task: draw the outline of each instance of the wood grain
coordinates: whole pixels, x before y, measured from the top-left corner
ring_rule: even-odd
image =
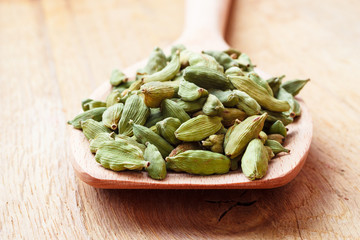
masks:
[[[299,77],[310,77],[313,81],[300,93],[308,106],[314,121],[314,136],[307,161],[299,175],[284,187],[268,190],[110,190],[96,189],[75,178],[70,162],[72,155],[67,140],[65,121],[78,112],[78,103],[106,79],[113,68],[127,66],[141,59],[150,52],[154,45],[166,46],[179,36],[182,28],[183,1],[119,1],[60,1],[2,0],[0,4],[0,96],[1,102],[0,167],[0,239],[230,239],[360,239],[360,233],[357,227],[360,217],[359,163],[360,119],[359,95],[360,33],[360,6],[358,1],[263,0],[237,1],[233,4],[226,39],[230,45],[248,53],[263,70],[273,75],[286,74],[288,79]]]

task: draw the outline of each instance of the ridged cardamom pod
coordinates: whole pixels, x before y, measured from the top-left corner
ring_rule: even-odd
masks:
[[[147,106],[151,108],[156,108],[160,107],[161,101],[168,98],[172,98],[174,96],[175,92],[175,88],[169,85],[163,84],[160,82],[150,82],[146,84],[144,84],[141,88],[141,92],[143,93],[144,97],[144,101]]]
[[[144,68],[138,70],[136,74],[136,81],[145,75],[150,75],[159,71],[166,67],[167,63],[167,59],[161,48],[157,47],[155,47],[151,53],[148,59],[147,63]]]
[[[67,122],[69,123],[68,124],[74,125],[72,126],[77,129],[82,129],[81,126],[81,121],[84,121],[88,119],[92,119],[96,121],[101,121],[102,119],[103,112],[106,110],[106,107],[102,107],[100,108],[96,108],[89,110],[88,110],[77,115],[73,120]]]
[[[282,83],[282,79],[285,78],[285,75],[284,75],[277,77],[273,77],[266,80],[273,92],[273,95],[276,97],[280,88],[280,87]]]
[[[119,139],[124,140],[128,143],[137,147],[143,151],[141,152],[144,152],[146,147],[144,144],[137,142],[133,137],[125,136],[127,135],[117,134],[119,135],[115,135],[115,140]]]
[[[224,72],[224,68],[217,62],[215,58],[207,54],[204,54],[194,53],[190,55],[189,60],[189,65],[192,66],[199,66],[206,67],[212,69],[213,69],[222,73]]]
[[[170,145],[167,141],[157,134],[155,133],[151,130],[150,129],[140,125],[131,123],[132,125],[134,134],[137,140],[138,141],[144,144],[148,142],[156,146],[157,148],[160,152],[163,157],[164,157],[168,156],[173,149],[172,145]]]
[[[88,119],[84,121],[81,121],[81,125],[83,132],[87,139],[93,139],[100,133],[104,133],[102,132],[108,133],[112,132],[108,128],[104,126],[102,122],[98,122],[92,119]]]
[[[107,96],[106,101],[106,107],[109,107],[117,103],[120,103],[121,97],[121,92],[119,90],[115,90],[113,91]]]
[[[193,174],[205,175],[218,174],[223,174],[228,172],[230,168],[230,159],[223,155],[219,153],[201,150],[189,150],[176,155],[176,156],[172,157],[167,157],[166,160],[167,164],[167,168],[177,172],[185,172]]]
[[[143,152],[137,147],[128,143],[124,140],[118,139],[114,141],[108,141],[101,145],[97,151],[95,156],[95,160],[99,163],[105,168],[110,169],[116,171],[122,171],[127,169],[132,170],[142,170],[145,166],[145,168],[149,166],[149,162],[144,160]]]
[[[169,157],[171,157],[176,156],[176,155],[189,150],[202,150],[202,148],[199,143],[200,142],[184,142],[177,145],[177,147],[173,149],[169,155]]]
[[[235,120],[235,121],[234,125],[233,125],[227,129],[226,134],[225,132],[224,145],[224,149],[228,142],[231,134],[237,125],[238,125],[242,122],[239,120]]]
[[[224,107],[220,100],[215,96],[211,94],[210,93],[202,109],[202,110],[206,115],[211,116],[217,116],[221,115],[224,109]]]
[[[142,97],[139,96],[135,94],[135,95],[130,96],[125,103],[122,115],[120,119],[118,129],[119,127],[119,133],[129,136],[133,134],[133,129],[129,122],[131,120],[135,123],[137,124],[144,125],[150,113],[149,109],[145,104],[142,98]]]
[[[284,136],[283,136],[280,134],[269,134],[268,137],[267,141],[268,140],[274,140],[280,143],[281,144],[285,143],[284,142],[284,138],[285,140]]]
[[[303,80],[297,79],[293,80],[289,80],[283,83],[281,86],[283,88],[288,92],[294,96],[296,96],[302,89],[310,80],[310,79]]]
[[[253,65],[248,55],[244,53],[241,53],[239,57],[235,60],[239,63],[239,67],[244,71],[249,72],[254,70],[255,65]]]
[[[225,146],[225,154],[229,157],[233,159],[240,155],[245,149],[247,145],[252,139],[257,138],[260,132],[263,128],[266,117],[267,119],[267,114],[260,115],[262,116],[257,115],[249,117],[239,124],[235,128],[232,132],[226,145]]]
[[[106,127],[111,128],[109,129],[115,130],[117,129],[119,120],[120,120],[121,116],[124,106],[124,104],[120,103],[118,103],[111,106],[105,110],[102,117],[102,121]]]
[[[166,81],[170,80],[175,77],[175,75],[179,72],[180,68],[180,56],[179,58],[180,53],[178,51],[173,57],[169,63],[161,70],[150,75],[146,76],[142,78],[144,83],[146,83],[154,81]]]
[[[178,119],[182,122],[184,122],[190,119],[190,117],[185,111],[185,110],[176,103],[173,101],[169,99],[164,99],[161,104],[161,111],[163,115],[165,118],[169,117],[173,117]]]
[[[269,94],[272,96],[274,96],[273,92],[271,88],[267,82],[267,81],[261,78],[257,73],[253,72],[250,72],[245,75],[245,76],[249,78],[260,86],[264,88],[268,93]]]
[[[219,51],[205,51],[203,52],[215,58],[218,63],[224,67],[224,70],[226,70],[231,67],[238,67],[239,65],[239,63],[233,59],[227,54],[225,52]]]
[[[206,89],[198,87],[198,86],[193,83],[187,81],[183,79],[179,81],[180,82],[178,94],[180,96],[182,100],[187,101],[194,101],[202,97],[204,97],[208,95],[208,91]]]
[[[244,154],[242,157],[241,162],[241,166],[243,174],[249,179],[252,180],[259,179],[265,176],[266,173],[268,168],[268,163],[270,159],[268,153],[260,139],[253,139],[248,145]]]
[[[229,76],[229,78],[232,84],[239,90],[245,92],[251,97],[257,101],[262,107],[271,111],[280,112],[288,111],[290,108],[289,104],[285,101],[282,101],[275,98],[268,93],[266,89],[262,87],[250,79],[251,78],[240,76]]]
[[[81,101],[81,105],[84,112],[85,111],[89,110],[89,105],[86,104],[90,102],[94,100],[89,98],[87,98],[89,99],[85,99]]]
[[[284,89],[281,86],[280,88],[277,97],[277,99],[285,101],[287,101],[290,107],[290,109],[289,110],[284,113],[286,113],[291,117],[295,117],[296,115],[294,111],[295,109],[295,100],[293,96]]]
[[[177,139],[174,134],[181,124],[180,120],[176,118],[170,117],[156,123],[157,132],[167,141],[171,144],[174,145],[176,145],[180,143],[180,140]]]
[[[201,142],[204,147],[211,150],[212,152],[223,153],[223,146],[224,138],[225,134],[215,134],[217,135],[212,135],[208,137],[208,138]]]
[[[233,92],[238,98],[238,102],[236,105],[236,107],[242,110],[249,116],[259,114],[261,107],[255,99],[254,99],[244,92],[239,90],[233,90]]]
[[[150,162],[150,166],[145,170],[147,171],[149,176],[154,179],[159,180],[165,179],[167,173],[166,168],[166,164],[161,154],[154,144],[147,143],[147,147],[145,150],[144,157],[146,161]]]
[[[115,141],[115,133],[113,132],[110,133],[104,132],[97,134],[97,136],[93,139],[90,140],[90,150],[92,153],[96,153],[96,152],[101,145],[108,141]]]
[[[187,67],[184,71],[184,79],[195,84],[200,87],[207,89],[215,88],[218,89],[225,90],[232,89],[234,88],[229,80],[225,75],[225,74],[209,68],[197,66],[189,66],[191,67]]]
[[[113,86],[117,86],[123,83],[128,81],[128,79],[125,75],[125,74],[120,71],[116,69],[112,72],[110,79],[110,84]]]
[[[199,141],[215,133],[220,130],[222,126],[221,122],[222,118],[217,116],[213,117],[210,117],[205,115],[201,115],[184,122],[175,132],[175,136],[180,140],[190,142],[195,141]]]
[[[208,93],[215,95],[225,107],[236,107],[239,101],[239,99],[237,95],[234,91],[230,90],[224,91],[216,89],[212,89],[208,91],[210,92]]]
[[[268,131],[269,134],[280,134],[285,137],[287,136],[287,130],[284,125],[282,121],[278,120],[274,122],[271,126]]]
[[[89,110],[102,107],[106,107],[106,103],[101,101],[95,100],[91,100],[93,101],[90,101],[85,104],[84,103],[84,107],[85,109],[89,109]]]
[[[232,67],[228,68],[225,72],[226,77],[227,76],[231,75],[238,76],[243,76],[246,74],[238,67]]]
[[[201,110],[203,106],[207,99],[207,97],[203,97],[195,101],[189,102],[187,102],[177,98],[172,98],[171,101],[175,102],[175,103],[183,109],[184,109],[185,112],[190,113],[195,112]]]
[[[269,146],[272,150],[275,155],[281,152],[284,152],[289,153],[290,151],[290,150],[285,148],[277,141],[268,139],[265,143],[265,146]]]
[[[247,116],[245,112],[239,109],[235,108],[224,108],[224,109],[221,115],[220,115],[222,118],[222,123],[225,127],[229,127],[233,125],[237,119],[241,121],[243,121]]]

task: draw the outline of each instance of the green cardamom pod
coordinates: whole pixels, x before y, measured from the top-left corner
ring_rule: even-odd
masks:
[[[81,121],[81,127],[86,138],[90,140],[90,139],[94,139],[98,134],[103,132],[108,133],[112,132],[108,128],[104,126],[102,122],[98,122],[92,119],[88,119],[84,121]]]
[[[241,55],[241,52],[235,49],[230,48],[224,51],[222,51],[231,57],[231,58],[236,59]]]
[[[171,60],[176,53],[176,52],[180,52],[180,55],[182,51],[186,50],[186,47],[182,44],[176,44],[177,45],[173,45],[171,48],[171,52],[169,56],[167,57],[167,61],[171,61]]]
[[[148,59],[147,63],[144,68],[138,70],[136,74],[136,80],[138,80],[144,76],[145,75],[150,75],[159,71],[166,67],[167,63],[167,59],[161,48],[157,47],[155,47],[153,51],[151,53]]]
[[[149,176],[154,179],[159,180],[165,179],[165,178],[167,174],[166,168],[166,164],[161,154],[155,145],[148,143],[147,142],[147,147],[145,150],[144,157],[146,161],[150,162],[150,166],[145,170],[147,171]]]
[[[160,82],[150,82],[146,84],[144,84],[141,88],[141,92],[143,93],[144,97],[144,101],[147,106],[151,108],[156,108],[160,107],[162,100],[173,97],[175,93],[175,88],[170,85],[163,84]]]
[[[130,124],[132,124],[134,134],[137,140],[138,141],[144,144],[148,142],[156,146],[157,148],[160,152],[163,157],[164,157],[168,156],[173,149],[172,145],[170,145],[167,141],[157,134],[155,133],[151,130],[150,129],[140,125],[130,122]]]
[[[282,122],[285,126],[293,122],[293,119],[288,113],[284,112],[274,112],[266,110],[261,110],[260,112],[261,114],[266,113],[268,114],[266,121],[272,123],[276,122],[278,120]]]
[[[119,120],[120,120],[124,105],[125,104],[119,103],[118,103],[111,106],[105,110],[102,117],[102,121],[105,126],[113,130],[115,130],[117,129]]]
[[[128,143],[137,147],[143,152],[145,151],[146,147],[144,144],[137,142],[133,137],[125,136],[127,135],[117,134],[119,135],[115,135],[115,140],[122,139],[120,140],[124,140]]]
[[[84,103],[84,108],[87,109],[91,110],[92,109],[103,107],[106,107],[106,103],[101,101],[95,100],[91,101],[90,101],[85,104]]]
[[[115,104],[120,103],[121,97],[121,92],[119,90],[115,90],[111,92],[110,93],[107,97],[106,100],[106,107],[109,107]]]
[[[89,110],[88,110],[77,115],[73,120],[67,122],[69,123],[68,124],[74,125],[72,126],[77,129],[82,129],[81,126],[81,121],[84,121],[88,119],[92,119],[96,121],[101,121],[102,119],[103,112],[106,110],[106,107],[99,107],[101,108],[96,108]]]
[[[245,75],[245,76],[249,78],[260,86],[264,88],[268,93],[269,94],[272,96],[274,96],[273,92],[271,88],[267,82],[267,81],[261,78],[257,73],[253,72],[250,72]]]
[[[267,114],[260,115],[262,116],[257,115],[249,117],[235,127],[230,136],[228,142],[225,146],[225,154],[229,157],[233,159],[240,155],[245,149],[247,145],[252,139],[257,138],[260,132],[263,128],[266,117],[267,119]]]
[[[280,134],[285,137],[287,136],[287,130],[284,125],[282,121],[280,120],[278,120],[274,122],[271,126],[268,131],[269,134]]]
[[[150,75],[143,77],[143,82],[146,83],[154,81],[166,81],[170,80],[175,77],[175,75],[179,72],[180,68],[180,56],[179,58],[180,53],[178,52],[177,52],[166,67],[165,67],[161,70]]]
[[[257,101],[262,107],[271,111],[279,112],[288,111],[290,108],[288,102],[279,100],[275,98],[268,93],[266,89],[260,86],[249,78],[248,77],[238,76],[229,76],[229,78],[232,84],[239,90],[245,92],[251,97]]]
[[[208,91],[210,92],[208,93],[212,94],[218,98],[222,104],[226,107],[236,107],[239,101],[239,99],[237,95],[234,91],[230,90],[224,91],[216,89],[212,89]],[[259,107],[260,109],[260,106]]]
[[[217,116],[221,115],[224,109],[224,107],[220,100],[215,96],[211,94],[210,93],[202,109],[202,110],[206,115],[211,116]]]
[[[213,117],[211,117],[204,115],[200,115],[185,122],[181,124],[179,128],[175,131],[175,136],[180,140],[190,142],[195,141],[199,141],[215,133],[220,130],[222,126],[221,122],[222,118],[217,116]]]
[[[226,130],[224,139],[224,143],[223,148],[224,146],[224,149],[227,144],[230,138],[231,133],[232,133],[236,126],[240,124],[242,122],[239,120],[235,120],[235,121],[234,125],[233,125]]]
[[[176,146],[177,147],[173,149],[169,155],[169,157],[173,157],[183,152],[190,150],[202,150],[202,148],[199,142],[183,142]]]
[[[236,105],[236,107],[242,110],[249,116],[255,115],[260,113],[261,107],[256,100],[251,97],[246,93],[242,91],[238,90],[233,90],[233,93],[238,97],[238,101]]]
[[[238,67],[239,65],[239,64],[236,60],[232,59],[229,55],[224,52],[220,51],[204,51],[203,53],[207,54],[215,58],[218,63],[224,67],[224,70],[226,70],[231,67]]]
[[[133,132],[133,128],[132,127],[129,123],[130,120],[137,124],[144,125],[150,113],[149,109],[145,104],[142,98],[142,97],[139,96],[135,94],[135,95],[130,96],[125,103],[122,115],[121,116],[118,127],[120,133],[124,135],[130,136]]]
[[[222,118],[222,123],[225,127],[229,127],[233,125],[237,119],[241,121],[243,121],[247,116],[247,114],[243,111],[239,109],[235,108],[224,108],[224,109],[221,115],[220,115]]]
[[[209,89],[214,88],[223,90],[232,89],[234,88],[229,80],[226,76],[225,74],[209,68],[198,66],[191,66],[184,69],[184,79],[195,84],[200,87],[207,89]]]
[[[288,92],[294,96],[296,96],[302,89],[310,80],[310,79],[303,80],[297,79],[295,80],[289,80],[280,85],[282,86],[281,87],[285,89]]]
[[[215,58],[207,54],[204,54],[194,53],[190,55],[189,60],[189,65],[192,66],[200,66],[209,68],[213,69],[222,73],[224,72],[224,68],[217,62]]]
[[[261,131],[258,136],[258,137],[262,142],[264,145],[267,139],[268,139],[268,135],[263,131]]]
[[[280,88],[277,97],[277,99],[285,101],[287,101],[290,107],[291,108],[287,111],[285,112],[291,117],[295,117],[296,115],[294,111],[295,109],[295,100],[293,96],[284,89],[281,86]]]
[[[157,123],[156,124],[157,132],[167,141],[171,144],[174,145],[176,145],[180,143],[180,140],[177,139],[174,134],[181,124],[180,120],[176,118],[170,117],[167,118]]]
[[[223,145],[225,134],[215,134],[217,135],[212,135],[208,137],[208,138],[201,142],[204,147],[211,150],[213,152],[222,153],[224,152]]]
[[[173,117],[178,119],[182,122],[184,122],[190,119],[190,116],[186,113],[184,109],[176,103],[169,99],[164,99],[161,104],[161,111],[163,115],[165,118],[169,117]]]
[[[223,174],[228,172],[230,168],[230,159],[223,155],[219,153],[201,150],[190,150],[180,153],[173,157],[167,157],[166,162],[167,168],[177,172],[185,172],[193,174],[204,175],[219,174]]]
[[[243,76],[246,74],[238,67],[232,67],[228,68],[225,72],[226,77],[227,76],[231,75],[238,76]]]
[[[265,146],[269,146],[272,150],[275,155],[281,152],[284,152],[289,153],[290,151],[290,150],[285,148],[277,141],[268,139],[265,144]]]
[[[143,152],[137,147],[133,145],[129,144],[124,140],[118,139],[114,141],[108,141],[101,145],[97,151],[95,156],[95,160],[99,163],[105,168],[110,169],[116,171],[122,171],[127,169],[130,170],[142,170],[145,166],[145,168],[149,166],[149,162],[144,160]]]
[[[128,79],[125,75],[125,74],[120,71],[116,69],[112,72],[110,79],[110,84],[113,86],[117,86],[123,83],[128,81]]]
[[[187,102],[177,98],[175,98],[169,99],[174,102],[186,112],[188,113],[192,113],[201,110],[203,106],[207,99],[207,97],[203,97],[195,101],[189,102]]]
[[[282,79],[285,78],[285,75],[283,75],[279,77],[273,77],[266,80],[273,92],[273,95],[276,97],[280,88],[280,87],[282,83]]]
[[[279,134],[269,134],[268,136],[268,140],[274,140],[280,143],[281,144],[283,144],[285,137],[283,135]]]
[[[202,97],[208,96],[208,92],[206,89],[198,87],[198,86],[193,83],[187,81],[183,79],[180,82],[178,94],[181,98],[182,100],[187,101],[194,101]]]
[[[109,133],[105,132],[100,132],[102,133],[97,134],[97,136],[93,139],[90,140],[90,150],[92,153],[96,153],[96,152],[101,145],[108,141],[115,141],[115,133],[113,132]]]
[[[264,177],[268,169],[268,163],[270,159],[268,153],[260,139],[253,139],[248,145],[243,156],[242,157],[241,162],[241,166],[243,174],[249,179],[251,180],[260,179]]]
[[[85,111],[89,110],[89,105],[86,104],[90,102],[95,100],[89,98],[87,99],[82,100],[81,104],[83,111]]]
[[[248,55],[244,53],[241,53],[239,57],[235,60],[238,62],[240,68],[244,71],[249,72],[254,70],[255,65],[253,65]]]

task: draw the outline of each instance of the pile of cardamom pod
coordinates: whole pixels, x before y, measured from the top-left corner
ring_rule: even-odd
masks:
[[[82,100],[83,111],[68,123],[81,130],[90,142],[90,151],[95,154],[95,160],[104,167],[115,171],[132,170],[146,170],[152,179],[165,179],[168,170],[203,175],[224,174],[241,166],[242,173],[250,180],[260,179],[266,174],[269,162],[276,154],[290,151],[282,146],[287,133],[286,125],[301,113],[299,102],[294,98],[309,80],[293,80],[282,83],[284,76],[276,77],[265,80],[256,73],[250,59],[246,54],[232,49],[225,51],[205,51],[199,53],[188,50],[182,45],[172,46],[171,54],[167,57],[158,46],[153,50],[144,68],[138,70],[132,82],[120,70],[114,70],[109,81],[113,87],[105,102],[91,99]]]

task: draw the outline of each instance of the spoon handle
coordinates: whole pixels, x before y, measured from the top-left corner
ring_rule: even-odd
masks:
[[[197,48],[219,49],[223,50],[228,47],[223,37],[225,32],[228,17],[231,4],[231,0],[187,0],[185,6],[185,14],[184,29],[182,34],[176,42],[195,48],[194,50],[198,50]]]

